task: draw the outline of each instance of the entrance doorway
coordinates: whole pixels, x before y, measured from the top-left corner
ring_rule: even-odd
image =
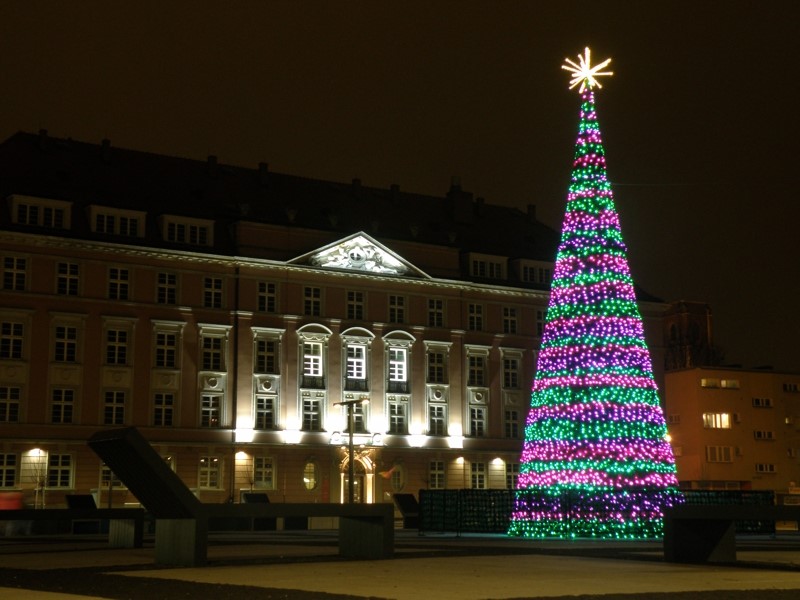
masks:
[[[358,460],[356,460],[354,466],[353,491],[353,503],[364,503],[366,495],[366,471],[364,465]],[[342,503],[349,503],[349,487],[350,483],[349,479],[348,466],[346,463],[342,475]]]

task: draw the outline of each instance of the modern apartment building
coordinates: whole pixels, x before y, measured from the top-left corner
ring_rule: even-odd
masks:
[[[454,181],[443,198],[363,186],[359,180],[343,184],[272,173],[265,163],[254,169],[163,156],[53,138],[20,133],[0,144],[0,268],[0,490],[24,490],[30,503],[60,505],[66,493],[93,493],[102,507],[137,501],[84,443],[93,432],[107,428],[136,426],[203,502],[239,501],[242,491],[265,491],[272,501],[344,502],[352,479],[356,502],[389,502],[393,493],[446,488],[509,488],[514,486],[558,234],[536,220],[533,206],[526,212],[475,199]],[[642,294],[640,304],[656,368],[663,364],[661,302]]]

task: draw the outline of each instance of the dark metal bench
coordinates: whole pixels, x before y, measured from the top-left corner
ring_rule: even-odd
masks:
[[[748,520],[771,521],[800,521],[800,506],[722,505],[702,505],[684,504],[669,508],[665,511],[664,524],[664,557],[667,562],[692,563],[730,563],[736,561],[735,522]]]
[[[207,555],[209,520],[225,518],[252,518],[339,517],[339,554],[344,557],[365,559],[386,558],[392,556],[394,549],[393,506],[387,503],[377,504],[252,503],[244,504],[205,504],[200,502],[138,431],[133,427],[98,432],[90,438],[88,444],[137,498],[156,521],[156,563],[195,567],[206,563]]]

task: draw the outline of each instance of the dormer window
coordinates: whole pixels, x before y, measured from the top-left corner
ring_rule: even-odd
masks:
[[[522,282],[543,285],[550,285],[552,281],[553,265],[552,263],[541,261],[532,261],[524,260],[519,262],[519,277]]]
[[[89,209],[89,221],[93,233],[131,237],[145,237],[145,227],[146,213],[141,211],[125,210],[95,205],[91,205]]]
[[[214,242],[213,237],[213,221],[170,215],[166,215],[161,218],[162,236],[165,241],[181,244],[200,246],[212,246]]]
[[[19,225],[35,226],[53,229],[69,229],[71,225],[71,202],[17,195],[11,195],[9,198],[12,222]]]
[[[505,279],[506,275],[506,258],[497,256],[474,254],[470,254],[468,258],[469,262],[469,273],[471,277],[493,279]]]

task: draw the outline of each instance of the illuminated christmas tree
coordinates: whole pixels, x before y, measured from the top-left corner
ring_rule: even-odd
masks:
[[[594,90],[610,59],[591,67],[588,47],[578,64],[568,60],[564,68],[574,73],[570,88],[579,87],[582,102],[571,182],[533,389],[509,534],[530,537],[650,538],[663,535],[663,508],[680,501],[674,460],[659,399],[618,218],[607,173],[603,147],[595,109]]]

